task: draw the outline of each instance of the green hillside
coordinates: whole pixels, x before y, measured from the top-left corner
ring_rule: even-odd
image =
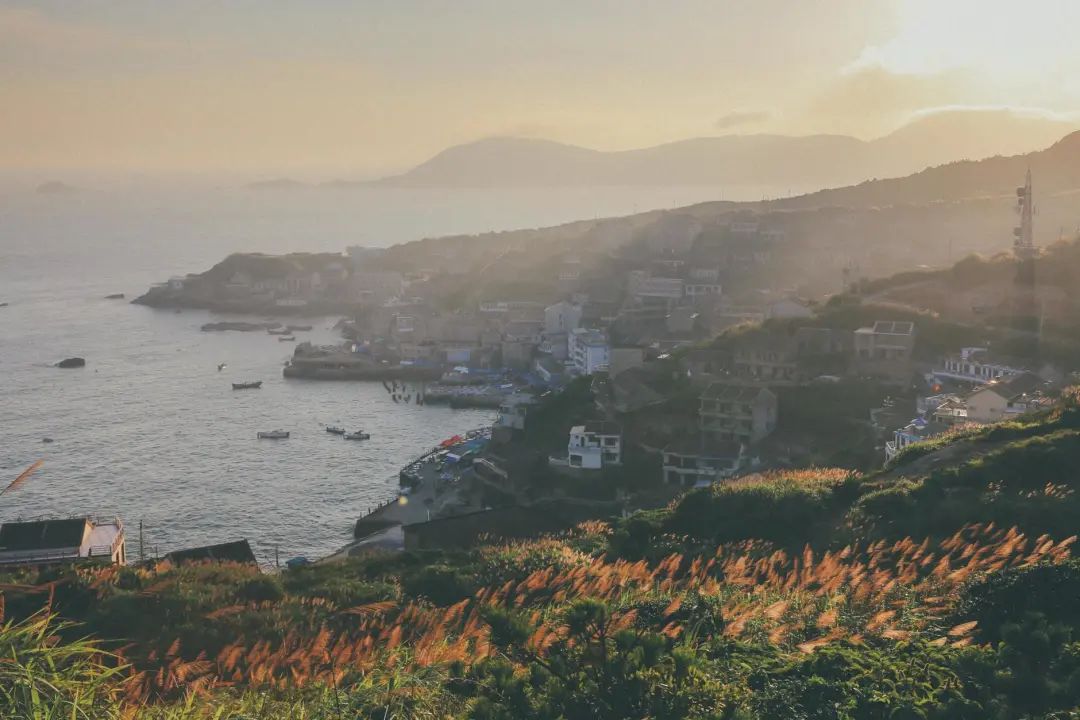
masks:
[[[29,572],[1,579],[7,622],[0,635],[0,716],[18,718],[514,718],[941,719],[1071,718],[1080,713],[1080,564],[1069,555],[1079,511],[1080,407],[1071,393],[1058,409],[1020,421],[961,432],[908,451],[882,471],[864,475],[829,468],[759,475],[683,495],[667,507],[609,524],[589,523],[560,536],[452,552],[380,553],[268,575],[253,567],[222,565]]]

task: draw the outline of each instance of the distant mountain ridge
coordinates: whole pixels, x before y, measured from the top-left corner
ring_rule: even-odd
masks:
[[[869,141],[841,135],[788,136],[761,134],[695,138],[641,149],[607,152],[544,140],[509,137],[491,138],[449,148],[407,172],[375,181],[378,186],[455,187],[654,185],[755,185],[801,189],[852,184],[872,178],[903,176],[941,163],[1026,152],[1048,145],[1080,124],[1041,117],[1030,117],[1007,111],[954,111],[925,116],[881,138]]]

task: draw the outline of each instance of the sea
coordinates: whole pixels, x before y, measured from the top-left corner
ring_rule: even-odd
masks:
[[[614,188],[437,190],[360,188],[303,188],[259,190],[231,187],[168,190],[129,186],[45,194],[19,186],[0,191],[0,304],[0,389],[0,489],[39,459],[44,463],[20,486],[0,496],[0,522],[67,516],[121,517],[127,529],[129,558],[247,538],[263,565],[299,556],[314,559],[334,552],[349,542],[354,522],[370,508],[396,496],[398,469],[444,438],[492,422],[492,412],[395,403],[380,383],[285,380],[280,373],[294,346],[264,333],[200,332],[204,322],[242,318],[197,311],[154,310],[127,302],[172,275],[204,271],[231,252],[343,251],[349,245],[385,246],[429,236],[544,226],[718,199],[758,199],[759,189],[681,188]],[[315,329],[297,338],[321,343],[337,342],[333,316],[293,322],[313,323]],[[369,442],[350,442],[324,431],[329,423],[372,433]],[[280,428],[292,433],[288,440],[257,440],[256,432]],[[53,364],[72,355],[86,358],[84,369],[58,369]],[[262,380],[260,390],[231,391],[231,382]],[[104,299],[112,293],[125,293],[126,300]]]

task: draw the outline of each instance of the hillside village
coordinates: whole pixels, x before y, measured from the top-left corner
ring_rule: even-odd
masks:
[[[566,522],[661,505],[679,492],[756,472],[823,465],[867,471],[893,461],[910,446],[977,425],[1003,421],[1050,407],[1080,367],[1080,351],[1071,334],[1079,308],[1080,242],[1060,241],[1026,259],[1006,253],[988,260],[972,257],[941,271],[915,270],[876,280],[862,278],[853,266],[836,267],[839,291],[811,297],[766,281],[799,254],[793,239],[766,214],[730,215],[707,223],[687,212],[626,219],[622,234],[559,252],[548,246],[544,263],[523,266],[530,253],[510,246],[490,259],[481,244],[450,241],[407,271],[401,269],[403,246],[385,250],[353,246],[344,255],[232,256],[211,270],[152,291],[153,303],[306,312],[338,310],[347,313],[339,346],[298,345],[284,372],[287,378],[382,381],[397,402],[497,408],[489,442],[456,453],[459,464],[426,484],[429,520],[557,502],[573,507]],[[1025,298],[1035,325],[1015,326],[1018,298]],[[1031,268],[1031,290],[1016,285],[1022,263]],[[476,280],[466,293],[459,288],[463,278]],[[405,513],[402,523],[415,527],[417,518]],[[517,275],[504,275],[515,261]]]
[[[532,267],[509,248],[477,269],[484,253],[461,262],[452,242],[431,266],[401,269],[399,249],[352,248],[343,255],[232,256],[202,275],[172,279],[139,300],[145,304],[279,315],[343,314],[338,345],[298,344],[284,377],[381,382],[395,402],[489,407],[498,412],[492,425],[449,438],[401,470],[401,495],[358,518],[351,546],[317,562],[299,556],[264,574],[247,540],[181,550],[125,568],[131,553],[122,521],[85,518],[6,523],[0,529],[3,606],[16,621],[0,632],[66,649],[71,630],[33,619],[42,602],[115,648],[131,678],[108,697],[139,706],[233,688],[277,688],[270,702],[335,711],[343,699],[373,716],[423,709],[430,716],[511,717],[484,709],[521,706],[525,717],[580,717],[601,698],[604,717],[666,717],[670,687],[739,718],[798,717],[802,707],[820,708],[821,673],[836,675],[837,697],[863,710],[848,717],[883,718],[881,707],[939,708],[899,717],[1023,717],[1011,710],[987,716],[987,708],[1067,707],[1077,673],[1067,645],[1075,626],[1075,477],[1080,349],[1074,334],[1080,276],[1080,239],[1029,247],[1031,224],[1019,229],[1013,252],[870,280],[842,265],[835,293],[814,295],[761,282],[791,257],[789,235],[761,218],[709,224],[675,213],[636,226],[632,240],[559,251]],[[907,680],[884,701],[863,702],[878,673],[911,674],[911,657],[957,679],[955,688]],[[1045,672],[1031,673],[1034,651],[1018,637],[1057,637],[1040,656]],[[280,332],[273,324],[224,322],[202,329]],[[1018,605],[1031,609],[1024,631],[1001,615]],[[625,678],[646,676],[660,684],[629,692]],[[511,256],[522,281],[501,274]],[[849,664],[870,667],[852,681]]]

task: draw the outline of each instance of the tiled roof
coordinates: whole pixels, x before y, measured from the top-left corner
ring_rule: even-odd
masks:
[[[22,551],[77,547],[81,546],[88,521],[86,518],[46,520],[27,522],[9,522],[0,526],[0,551]]]
[[[914,332],[914,323],[909,321],[891,321],[877,320],[873,326],[873,332],[877,334],[886,334],[909,335]]]
[[[165,558],[177,565],[186,562],[212,561],[223,562],[221,561],[252,564],[256,564],[256,559],[247,539],[237,541],[170,552]]]

